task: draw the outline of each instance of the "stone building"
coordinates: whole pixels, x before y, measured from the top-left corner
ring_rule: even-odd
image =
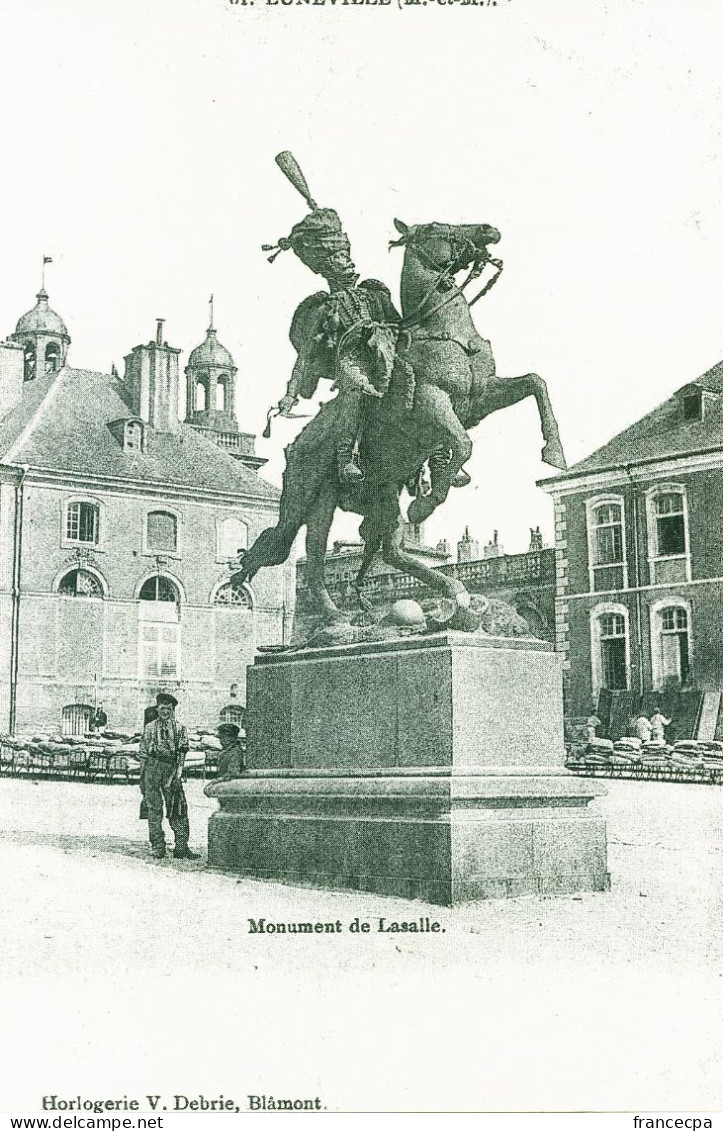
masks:
[[[541,484],[553,497],[555,507],[557,568],[556,639],[566,670],[566,710],[573,716],[585,715],[595,703],[610,718],[612,729],[625,730],[632,711],[660,704],[678,719],[677,734],[715,733],[723,678],[723,540],[723,363],[718,364],[568,471]]]
[[[293,609],[293,567],[281,567],[260,573],[251,587],[231,587],[229,562],[278,515],[278,490],[259,477],[253,437],[239,431],[234,408],[235,365],[212,328],[185,368],[191,397],[184,423],[179,414],[179,350],[167,344],[160,321],[154,339],[133,348],[125,359],[125,378],[67,366],[70,336],[42,289],[34,309],[22,317],[0,351],[0,731],[44,730],[80,732],[96,704],[102,703],[111,727],[140,727],[144,709],[161,687],[174,691],[188,723],[214,725],[223,710],[243,701],[246,669],[258,644],[288,639]],[[199,406],[201,386],[207,399]]]
[[[434,549],[424,545],[422,528],[406,525],[405,530],[405,547],[427,565],[462,580],[470,592],[481,593],[507,602],[527,621],[532,634],[542,639],[552,640],[554,636],[555,614],[555,550],[543,547],[539,531],[531,531],[531,547],[527,553],[508,555],[497,552],[501,549],[496,538],[490,544],[496,552],[480,560],[469,560],[470,547],[476,547],[479,554],[479,543],[471,537],[467,528],[458,545],[458,562],[451,561],[447,540],[440,541]],[[363,547],[362,542],[337,542],[326,559],[325,570],[328,588],[336,604],[351,613],[359,612],[359,602],[353,582],[361,562]],[[398,599],[410,597],[418,601],[433,597],[432,591],[420,581],[387,565],[377,556],[363,587],[364,597],[377,607]],[[307,630],[313,621],[314,611],[308,596],[305,575],[305,558],[297,561],[297,636]]]

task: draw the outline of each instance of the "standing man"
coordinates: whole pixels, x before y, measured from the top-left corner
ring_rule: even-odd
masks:
[[[585,728],[586,726],[586,740],[588,744],[594,741],[597,737],[597,729],[602,725],[600,720],[593,709],[590,714],[586,719]]]
[[[635,721],[635,732],[640,741],[644,745],[651,741],[652,727],[649,719],[641,712]]]
[[[230,723],[221,723],[216,731],[222,747],[218,760],[218,771],[214,781],[229,780],[240,777],[246,769],[246,760],[245,745],[240,737],[240,729],[238,725]]]
[[[177,859],[200,859],[199,855],[190,851],[188,846],[189,834],[188,810],[181,780],[188,744],[187,730],[175,720],[176,697],[162,691],[156,697],[158,718],[146,724],[140,744],[141,777],[140,781],[145,811],[149,826],[149,837],[152,855],[159,859],[166,855],[166,846],[163,825],[163,808],[165,803],[167,816],[175,837],[173,856]]]
[[[666,718],[662,713],[659,706],[655,706],[653,715],[650,720],[651,726],[651,737],[652,741],[661,742],[665,742],[666,737],[665,732],[665,728],[671,724],[672,719]]]
[[[92,720],[92,729],[102,735],[105,731],[108,721],[107,715],[103,709],[103,704],[99,703]]]

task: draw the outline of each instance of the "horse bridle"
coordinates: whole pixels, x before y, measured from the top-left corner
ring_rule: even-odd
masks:
[[[409,329],[429,319],[456,297],[463,296],[466,288],[481,275],[488,262],[496,268],[496,273],[467,305],[471,307],[486,294],[498,280],[503,268],[502,261],[491,257],[486,250],[482,251],[467,237],[459,237],[452,226],[443,225],[439,234],[448,238],[452,246],[452,256],[449,263],[445,266],[436,261],[422,246],[416,237],[419,232],[427,230],[427,226],[415,229],[398,240],[390,242],[390,247],[406,246],[412,248],[419,259],[438,273],[413,313],[401,320],[401,328]],[[422,311],[429,298],[439,289],[450,289],[452,293],[431,310],[422,315]],[[458,287],[453,284],[452,277],[456,272],[458,263],[471,260],[472,265],[465,280]]]

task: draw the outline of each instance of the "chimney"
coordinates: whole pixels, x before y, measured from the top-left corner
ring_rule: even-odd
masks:
[[[479,548],[479,542],[475,539],[471,537],[468,526],[466,527],[462,538],[457,544],[457,559],[459,563],[475,561],[480,558]]]
[[[21,343],[9,341],[0,342],[0,421],[21,401],[24,379],[24,347]]]
[[[543,550],[543,540],[539,525],[535,528],[530,528],[530,541],[528,549],[528,552],[535,552]]]
[[[404,540],[405,544],[408,548],[416,546],[420,547],[424,546],[424,540],[423,523],[415,523],[404,522],[403,527]]]
[[[125,378],[133,412],[158,433],[174,433],[180,431],[179,404],[179,349],[168,346],[163,337],[164,319],[157,319],[156,338],[146,345],[137,345],[125,359]]]
[[[496,529],[493,533],[493,539],[484,546],[483,555],[484,559],[496,558],[502,556],[502,548],[499,542],[498,532]]]

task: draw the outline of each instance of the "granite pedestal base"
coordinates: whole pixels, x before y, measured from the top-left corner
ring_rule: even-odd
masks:
[[[260,657],[248,673],[248,750],[251,769],[243,778],[206,787],[222,806],[209,824],[209,864],[244,875],[324,888],[364,891],[415,898],[446,905],[477,898],[606,889],[608,883],[605,822],[587,807],[602,790],[598,783],[568,774],[563,765],[561,677],[558,657],[539,642],[447,634]]]

